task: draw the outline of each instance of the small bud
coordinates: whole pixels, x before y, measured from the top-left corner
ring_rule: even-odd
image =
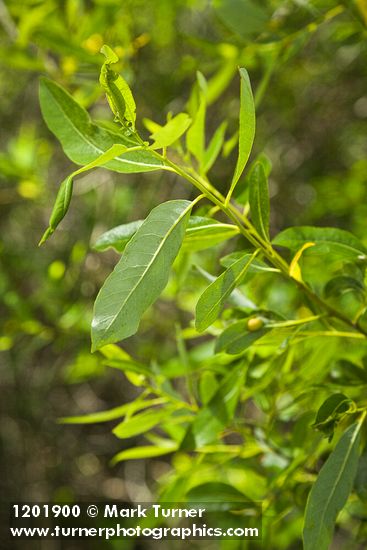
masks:
[[[257,317],[255,317],[248,320],[247,327],[250,332],[254,332],[259,330],[264,326],[264,322],[261,318]]]

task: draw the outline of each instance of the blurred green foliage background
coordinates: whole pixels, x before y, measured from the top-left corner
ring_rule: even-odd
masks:
[[[59,183],[73,168],[42,120],[38,103],[38,78],[46,74],[67,88],[87,109],[93,104],[93,117],[107,120],[110,114],[98,82],[102,43],[109,43],[121,58],[120,69],[134,91],[140,118],[148,117],[162,124],[168,112],[183,110],[198,69],[209,79],[212,105],[208,125],[211,130],[228,117],[227,146],[211,177],[220,190],[226,189],[236,157],[230,143],[238,122],[238,64],[247,67],[256,93],[258,124],[254,152],[265,150],[274,165],[270,183],[273,232],[294,224],[332,225],[351,230],[367,244],[365,226],[367,215],[367,91],[367,46],[366,41],[367,3],[363,0],[336,2],[328,0],[269,0],[261,2],[246,0],[88,0],[0,1],[0,232],[1,290],[0,323],[2,479],[8,500],[43,500],[97,497],[108,499],[152,499],[156,482],[170,468],[166,460],[124,463],[111,469],[107,462],[122,446],[104,426],[67,427],[57,424],[57,417],[111,408],[131,399],[136,391],[117,371],[105,368],[97,356],[90,354],[89,326],[94,296],[117,259],[115,252],[96,254],[91,245],[99,234],[113,226],[144,217],[153,206],[171,198],[190,196],[181,182],[164,172],[124,176],[99,169],[77,181],[71,212],[45,248],[36,245],[47,223],[50,207]],[[169,359],[176,347],[171,328],[181,315],[165,300],[155,306],[154,321],[128,342],[127,349],[140,359],[155,357]],[[292,548],[285,536],[281,548]]]

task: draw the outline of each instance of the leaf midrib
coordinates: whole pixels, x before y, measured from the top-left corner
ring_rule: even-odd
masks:
[[[226,299],[236,287],[236,285],[239,279],[244,276],[247,270],[254,259],[254,257],[251,257],[234,280],[232,286],[229,287],[224,294],[222,294],[220,298],[216,301],[205,315],[204,319],[207,319],[208,317],[218,305]],[[205,293],[207,292],[209,288],[217,282],[219,278],[223,276],[223,280],[226,273],[229,269],[233,269],[233,265],[229,268],[221,275],[214,281],[209,286],[206,290]],[[202,325],[202,323],[199,324]]]
[[[342,464],[342,468],[340,470],[332,489],[329,493],[325,506],[323,507],[323,511],[321,515],[321,519],[318,523],[319,528],[317,534],[317,540],[319,540],[319,536],[321,531],[322,526],[325,524],[324,521],[325,515],[332,498],[334,495],[338,484],[345,469],[347,461],[348,460],[355,442],[355,441],[360,429],[361,424],[358,424],[351,440],[351,443],[349,447]]]
[[[365,254],[366,252],[363,247],[362,242],[359,249],[354,246],[346,243],[342,241],[330,240],[330,237],[326,237],[325,239],[320,238],[316,238],[311,234],[301,238],[293,240],[291,247],[287,244],[279,243],[277,242],[277,238],[274,239],[274,244],[288,248],[292,249],[295,243],[297,243],[297,248],[308,242],[313,241],[315,242],[315,245],[321,244],[334,245],[344,247],[354,252],[354,253],[358,252],[360,254]],[[306,227],[306,231],[310,229],[309,227]],[[323,229],[329,229],[328,227]]]
[[[162,248],[173,231],[184,217],[192,208],[192,202],[189,205],[177,219],[174,224],[170,227],[169,231],[165,234],[156,252],[152,257],[151,261],[147,265],[144,271],[140,277],[137,282],[130,291],[119,309],[110,322],[104,330],[106,333],[111,327],[118,317],[133,293],[134,293],[144,279],[148,270],[149,270],[154,263],[160,252]]]
[[[97,152],[102,154],[107,152],[96,146],[94,142],[89,139],[83,134],[80,131],[58,101],[56,101],[54,96],[50,90],[48,89],[52,96],[59,110],[62,114],[64,118],[69,124],[83,140],[87,143]],[[143,163],[126,159],[122,159],[118,156],[111,160],[116,160],[122,163],[125,163],[140,166],[156,167],[160,167],[161,165],[157,164],[153,164]],[[89,118],[88,122],[89,126],[93,126],[93,121],[92,123]],[[162,168],[165,166],[162,163]]]

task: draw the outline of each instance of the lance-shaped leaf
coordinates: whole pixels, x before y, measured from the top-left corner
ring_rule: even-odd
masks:
[[[40,104],[43,117],[48,127],[60,142],[66,155],[76,164],[83,165],[90,163],[116,144],[122,144],[129,148],[140,145],[133,136],[128,136],[102,128],[92,122],[87,111],[77,103],[69,93],[56,83],[46,78],[41,78],[39,92]],[[164,168],[168,169],[163,162],[155,158],[152,152],[145,150],[132,151],[123,156],[116,157],[108,162],[105,167],[110,170],[122,173],[131,173],[144,172]]]
[[[116,118],[128,131],[135,132],[136,108],[136,104],[129,86],[122,76],[115,72],[110,66],[116,63],[120,60],[113,50],[109,46],[105,45],[101,48],[101,52],[107,58],[102,66],[100,76],[100,83],[105,91],[110,107]]]
[[[115,455],[111,461],[111,465],[114,465],[122,461],[136,459],[142,459],[156,457],[172,453],[177,449],[177,445],[174,441],[167,440],[166,446],[150,445],[130,448]]]
[[[239,147],[238,158],[231,184],[227,198],[228,202],[244,169],[250,156],[255,134],[255,109],[250,80],[247,71],[241,67],[240,72],[241,81],[240,102],[239,140]]]
[[[183,246],[190,251],[198,251],[213,247],[218,244],[235,236],[239,233],[238,227],[232,224],[222,223],[216,220],[209,218],[197,216],[192,216],[189,221]]]
[[[163,126],[153,132],[150,137],[154,140],[153,149],[167,147],[171,145],[184,134],[189,127],[191,123],[191,118],[185,113],[180,113],[174,117],[170,120]]]
[[[126,247],[120,260],[111,274],[105,282],[96,299],[92,324],[92,351],[108,343],[114,343],[132,335],[137,331],[141,317],[146,310],[157,299],[167,283],[171,266],[178,253],[183,241],[192,203],[184,200],[167,201],[153,209]]]
[[[77,170],[65,179],[60,186],[52,212],[49,221],[49,225],[41,239],[39,245],[43,244],[55,230],[68,211],[72,195],[74,177],[82,173],[97,167],[104,165],[117,156],[127,151],[127,146],[120,144],[115,144],[109,149],[97,158],[85,166]]]
[[[247,308],[252,310],[256,309],[256,304],[249,299],[238,289],[234,289],[228,297],[227,302],[231,305],[235,307],[242,308]],[[202,277],[210,283],[213,283],[217,278],[206,271],[197,264],[195,267]]]
[[[235,236],[239,233],[237,226],[230,224],[222,223],[214,219],[197,216],[191,216],[189,220],[183,245],[188,251],[199,251],[216,245]],[[142,224],[144,220],[138,220],[130,223],[120,225],[102,234],[97,240],[93,246],[95,250],[102,251],[112,248],[119,252],[123,251],[127,244]]]
[[[357,238],[347,231],[335,228],[319,227],[304,226],[302,227],[295,227],[289,228],[279,233],[273,241],[273,244],[283,246],[295,252],[306,244],[311,242],[315,244],[309,251],[310,254],[323,254],[328,253],[353,260],[367,260],[367,250]]]
[[[137,400],[112,409],[95,413],[80,416],[64,417],[59,419],[59,423],[66,424],[90,424],[108,422],[121,418],[127,415],[131,415],[143,409],[166,403],[168,399],[162,398],[155,398],[157,399],[143,400]]]
[[[308,497],[305,514],[305,520],[303,532],[304,550],[327,550],[330,546],[337,516],[344,506],[352,489],[358,466],[361,422],[356,422],[345,431],[334,449],[321,469],[317,479],[312,488]]]
[[[211,325],[218,317],[222,309],[224,303],[228,298],[236,287],[242,282],[251,264],[255,257],[255,254],[246,254],[227,269],[211,284],[209,285],[200,297],[196,307],[196,320],[195,322],[197,330],[201,332]]]
[[[127,418],[113,429],[113,433],[120,439],[132,437],[147,432],[168,418],[175,408],[171,407],[167,407],[165,408],[157,409],[153,408]]]
[[[252,222],[258,232],[265,240],[269,240],[269,219],[270,211],[268,185],[267,179],[264,167],[261,162],[256,162],[252,168],[249,177],[249,202]]]

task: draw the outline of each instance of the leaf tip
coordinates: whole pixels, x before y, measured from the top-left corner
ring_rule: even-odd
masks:
[[[117,55],[111,47],[105,44],[101,47],[100,51],[106,58],[106,62],[109,63],[116,63],[120,60],[119,59]]]
[[[42,236],[38,244],[38,247],[42,246],[48,239],[53,233],[55,231],[49,227],[48,227]]]

